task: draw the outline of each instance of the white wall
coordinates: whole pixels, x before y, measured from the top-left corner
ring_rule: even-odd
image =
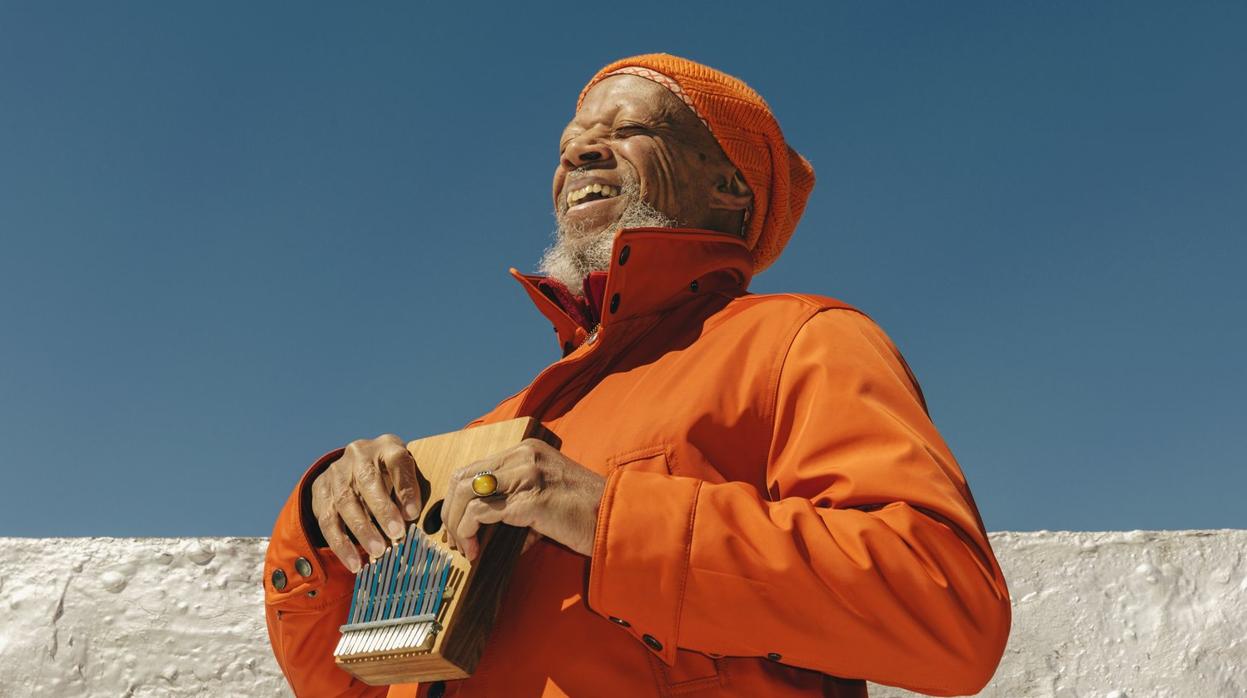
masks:
[[[0,539],[0,696],[240,696],[289,695],[265,642],[260,568],[265,542],[260,539]],[[985,696],[1097,696],[1118,698],[1152,696],[1247,696],[1247,531],[1071,533],[996,533],[991,538],[1010,585],[1014,606],[1014,628],[1006,655]],[[904,691],[872,686],[872,696],[908,696]]]

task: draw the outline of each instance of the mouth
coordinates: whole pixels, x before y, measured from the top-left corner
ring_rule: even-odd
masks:
[[[568,191],[564,198],[566,206],[568,211],[596,202],[616,198],[622,193],[619,187],[598,183],[593,183]]]

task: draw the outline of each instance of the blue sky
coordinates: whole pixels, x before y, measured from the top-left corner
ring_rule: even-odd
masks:
[[[734,72],[767,96],[792,144],[812,161],[820,179],[785,257],[753,282],[755,292],[796,290],[840,297],[870,313],[897,342],[924,386],[933,417],[965,469],[989,529],[1244,528],[1247,484],[1247,297],[1242,284],[1247,232],[1247,5],[1236,3],[793,3],[768,11],[756,3],[634,3],[585,16],[555,4],[371,3],[355,6],[303,3],[4,3],[0,15],[0,535],[263,535],[302,470],[321,453],[353,438],[394,432],[409,438],[457,428],[522,386],[558,353],[548,330],[505,269],[531,269],[553,230],[548,189],[559,137],[583,82],[610,59],[659,49]]]

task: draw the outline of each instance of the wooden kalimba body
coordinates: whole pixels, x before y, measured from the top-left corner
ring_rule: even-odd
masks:
[[[371,686],[468,678],[475,668],[500,605],[500,601],[528,531],[503,524],[482,528],[480,554],[475,565],[442,542],[441,504],[452,472],[535,436],[557,446],[557,439],[532,418],[521,418],[411,441],[407,446],[429,487],[423,492],[425,505],[419,519],[410,525],[406,537],[357,573],[351,607],[334,654],[337,665]]]

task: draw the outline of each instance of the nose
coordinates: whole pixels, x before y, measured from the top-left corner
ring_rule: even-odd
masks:
[[[562,164],[566,169],[571,170],[591,164],[605,163],[613,158],[613,153],[604,143],[597,139],[591,138],[586,134],[582,134],[568,143],[563,153]]]

